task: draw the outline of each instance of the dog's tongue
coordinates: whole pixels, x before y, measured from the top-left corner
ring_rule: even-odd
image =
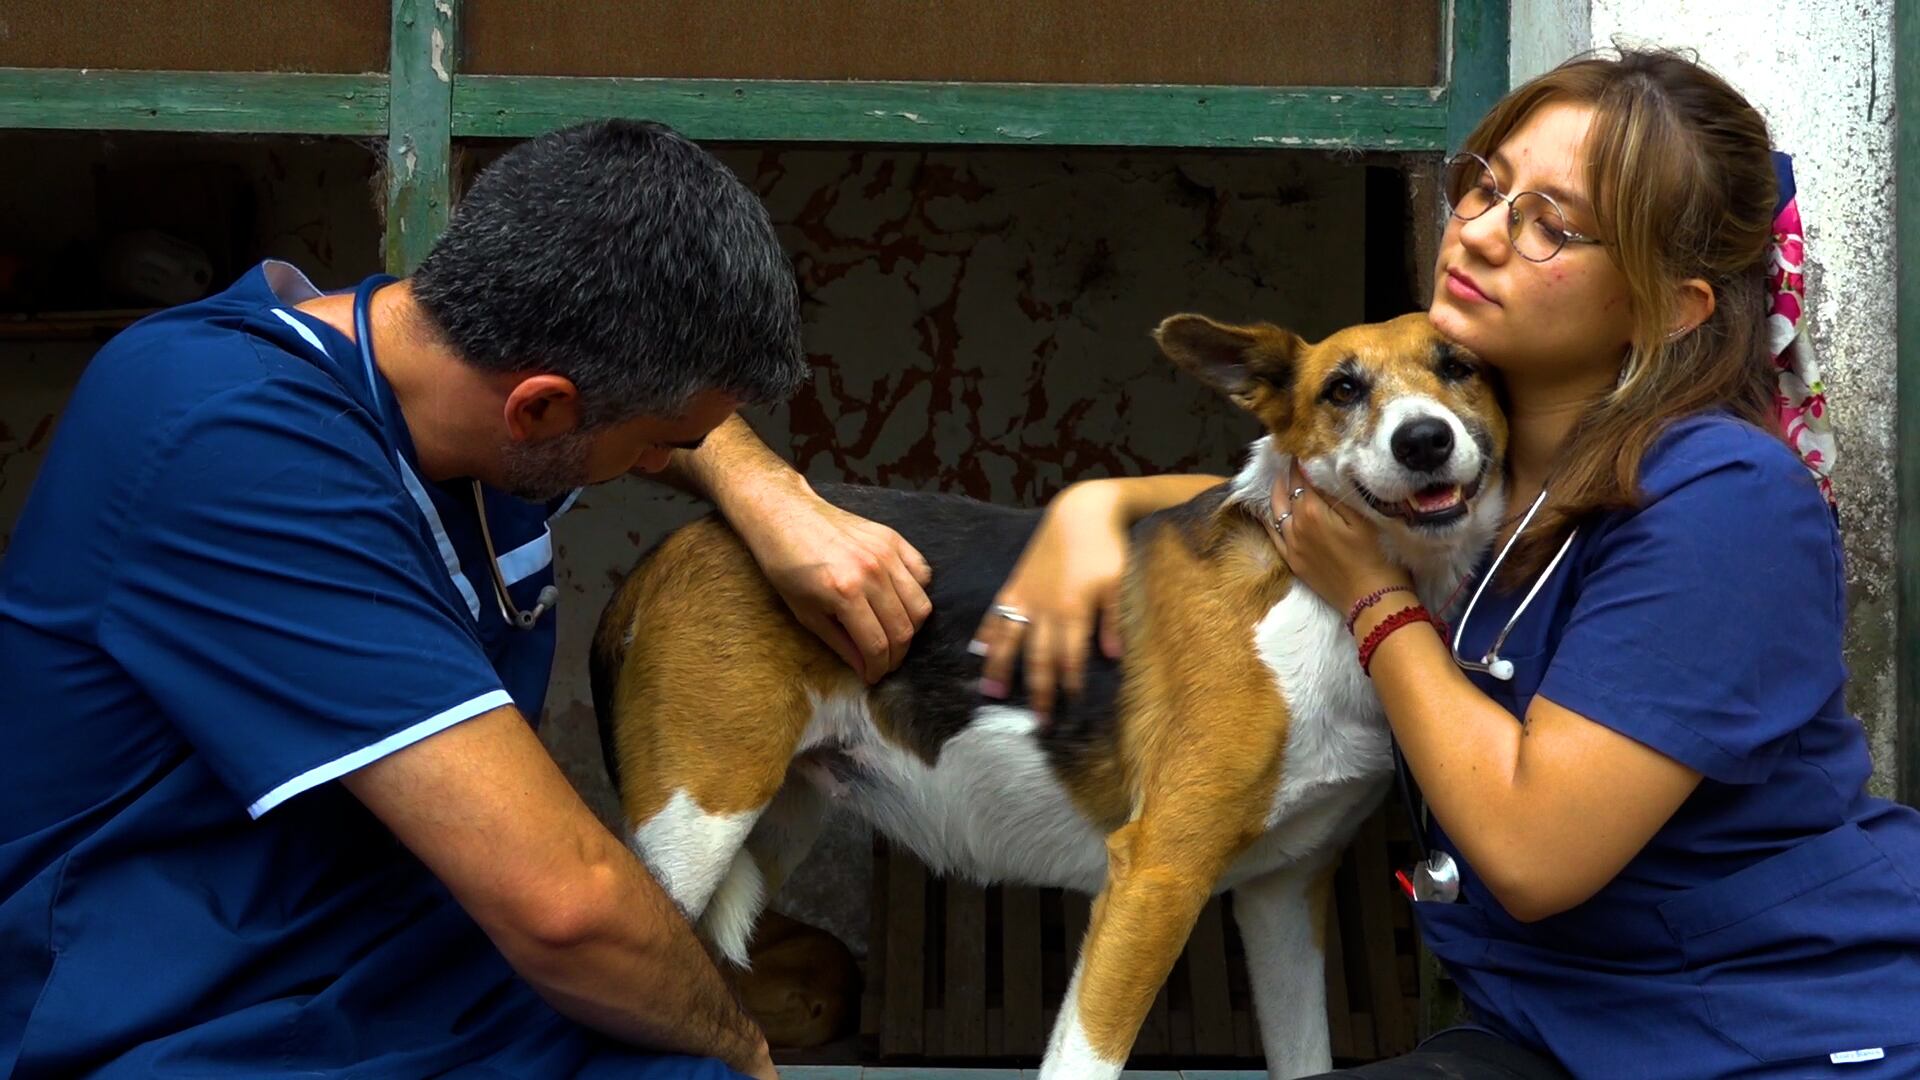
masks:
[[[1407,500],[1410,507],[1417,513],[1428,514],[1451,510],[1465,500],[1462,488],[1458,485],[1436,485],[1416,492]]]

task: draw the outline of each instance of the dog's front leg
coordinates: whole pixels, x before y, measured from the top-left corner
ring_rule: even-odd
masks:
[[[1328,925],[1328,903],[1337,856],[1279,869],[1240,885],[1233,890],[1233,908],[1245,947],[1257,1018],[1271,1079],[1282,1080],[1327,1072],[1332,1068],[1327,1024],[1325,938]]]
[[[1238,829],[1184,829],[1177,835],[1142,818],[1116,831],[1108,840],[1108,882],[1093,906],[1089,928],[1040,1073],[1041,1080],[1112,1080],[1120,1075],[1147,1011],[1185,944],[1192,927],[1233,853],[1229,838],[1240,834]]]

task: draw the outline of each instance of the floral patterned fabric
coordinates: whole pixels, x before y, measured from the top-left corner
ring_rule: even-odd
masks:
[[[1779,180],[1779,207],[1774,224],[1775,244],[1773,263],[1768,273],[1770,312],[1768,319],[1768,348],[1777,372],[1775,398],[1778,417],[1785,438],[1814,475],[1830,506],[1835,505],[1831,476],[1836,448],[1821,372],[1806,329],[1804,260],[1805,242],[1789,155],[1777,152],[1773,155]]]

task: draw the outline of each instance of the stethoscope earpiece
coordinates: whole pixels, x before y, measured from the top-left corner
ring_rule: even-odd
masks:
[[[1488,673],[1494,678],[1501,681],[1510,681],[1514,675],[1514,666],[1512,661],[1504,659],[1496,659],[1489,664]]]
[[[537,596],[535,606],[528,610],[515,611],[514,623],[522,630],[531,630],[542,615],[557,603],[559,596],[557,587],[551,584],[544,587]]]

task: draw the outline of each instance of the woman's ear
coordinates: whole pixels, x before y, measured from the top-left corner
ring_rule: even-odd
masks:
[[[1674,340],[1684,336],[1706,322],[1713,314],[1716,304],[1716,295],[1711,285],[1702,278],[1690,278],[1678,284],[1675,288],[1673,311],[1674,319],[1667,332],[1667,339]]]

